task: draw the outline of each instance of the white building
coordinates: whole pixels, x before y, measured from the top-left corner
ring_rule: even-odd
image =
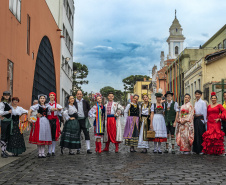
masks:
[[[73,39],[74,27],[73,29],[74,23],[74,11],[75,9],[74,4],[74,0],[46,0],[46,4],[47,3],[50,10],[61,32],[62,37],[61,42],[61,61],[60,82],[60,103],[63,107],[65,98],[68,94],[72,94],[72,85],[73,77],[72,79],[73,71]]]
[[[177,57],[183,50],[183,43],[185,39],[185,38],[182,33],[182,29],[183,30],[176,16],[176,9],[175,11],[175,19],[174,19],[172,24],[170,28],[169,29],[170,35],[167,40],[169,47],[169,52],[167,60],[168,59],[173,59],[177,58]]]

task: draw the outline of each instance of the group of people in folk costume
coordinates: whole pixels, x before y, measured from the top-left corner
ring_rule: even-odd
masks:
[[[56,94],[53,92],[49,93],[50,100],[47,104],[47,96],[42,94],[38,95],[38,100],[34,100],[33,104],[28,111],[17,105],[20,102],[18,97],[11,98],[10,92],[4,91],[1,99],[0,106],[1,130],[1,156],[6,159],[9,155],[9,152],[16,156],[26,151],[23,134],[19,129],[20,116],[24,114],[28,114],[28,120],[31,126],[29,143],[38,145],[38,157],[41,158],[55,156],[56,141],[60,140],[61,153],[64,154],[64,148],[69,148],[69,155],[75,155],[72,149],[76,149],[79,155],[81,147],[81,132],[83,132],[86,140],[87,154],[91,154],[90,143],[90,136],[89,131],[91,127],[90,120],[93,125],[96,146],[95,150],[97,153],[108,152],[110,143],[114,143],[115,147],[115,153],[119,152],[119,144],[125,139],[125,145],[130,146],[130,152],[136,152],[136,147],[142,149],[142,153],[147,153],[149,146],[149,141],[154,142],[154,148],[152,152],[162,154],[161,144],[166,142],[164,153],[169,153],[169,144],[171,144],[171,153],[175,155],[175,142],[180,147],[180,151],[184,154],[189,154],[193,148],[193,153],[200,154],[213,154],[220,155],[224,154],[224,138],[226,130],[226,102],[222,105],[217,103],[217,97],[215,92],[211,93],[211,104],[207,106],[206,102],[201,99],[202,93],[199,89],[195,93],[196,99],[194,108],[190,102],[191,97],[188,93],[184,95],[184,103],[180,108],[177,102],[173,101],[173,93],[169,91],[164,95],[167,100],[163,100],[163,95],[161,92],[155,93],[156,99],[156,103],[150,103],[147,93],[142,95],[143,102],[140,106],[138,103],[139,95],[134,95],[131,103],[128,104],[125,109],[118,103],[114,101],[114,93],[110,92],[108,95],[108,101],[104,106],[102,103],[102,94],[96,93],[94,97],[96,104],[91,108],[87,101],[83,99],[82,91],[78,91],[76,95],[76,99],[71,95],[67,97],[65,108],[56,103]],[[155,137],[150,139],[146,136],[149,130],[155,131]],[[121,114],[124,110],[125,129],[123,134]],[[61,122],[65,122],[62,132],[61,130]],[[45,152],[45,145],[48,145],[48,153]],[[102,150],[102,140],[105,144],[105,148]],[[220,130],[223,123],[224,132]],[[226,101],[226,92],[224,96]]]

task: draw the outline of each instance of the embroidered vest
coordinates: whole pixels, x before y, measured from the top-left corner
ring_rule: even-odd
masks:
[[[173,101],[171,104],[170,108],[168,110],[167,106],[167,102],[165,105],[165,121],[166,123],[170,122],[174,122],[175,121],[176,111],[174,109],[175,102]]]

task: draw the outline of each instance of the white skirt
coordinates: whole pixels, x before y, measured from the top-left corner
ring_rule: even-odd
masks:
[[[139,138],[138,144],[138,148],[149,148],[149,144],[148,141],[143,141],[143,129],[144,123],[143,121],[140,129]]]
[[[49,120],[45,117],[44,116],[40,118],[39,122],[40,126],[39,133],[39,140],[42,141],[52,141],[51,130]]]
[[[164,116],[161,114],[154,114],[153,121],[153,128],[156,133],[155,136],[157,138],[167,138],[167,132]]]

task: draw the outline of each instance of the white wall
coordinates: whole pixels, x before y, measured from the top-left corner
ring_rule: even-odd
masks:
[[[73,21],[74,19],[74,0],[46,0],[46,4],[47,3],[59,29],[61,29],[61,35],[65,35],[65,38],[61,38],[61,62],[60,83],[60,103],[63,107],[64,105],[64,100],[66,95],[72,93],[72,79],[73,59],[73,36],[74,32],[73,27],[73,22],[68,20],[67,11],[68,10],[70,9],[72,15]],[[71,41],[71,42],[69,47],[69,43],[65,40],[67,39],[66,34],[67,31],[69,37]],[[69,62],[65,64],[65,60],[67,57],[70,58]],[[66,43],[68,43],[68,47],[67,45]]]

